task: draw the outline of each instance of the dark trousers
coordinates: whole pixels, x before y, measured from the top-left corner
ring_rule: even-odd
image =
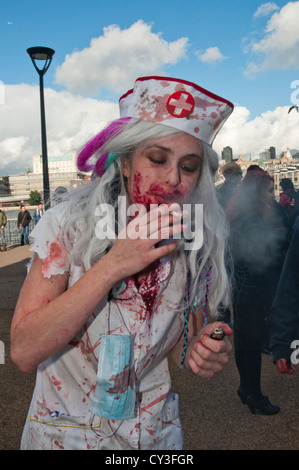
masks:
[[[29,226],[22,226],[21,233],[21,245],[28,244],[29,244]]]
[[[261,390],[261,369],[262,359],[260,350],[247,350],[235,349],[235,355],[236,365],[239,373],[240,379],[240,388],[246,391],[256,400],[260,400],[263,396]]]

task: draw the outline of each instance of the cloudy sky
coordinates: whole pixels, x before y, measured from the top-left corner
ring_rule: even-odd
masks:
[[[293,111],[288,115],[289,106],[299,103],[299,1],[286,1],[264,2],[253,0],[155,0],[146,3],[135,0],[50,0],[0,0],[0,157],[0,175],[20,173],[32,166],[32,156],[41,153],[39,94],[38,76],[26,52],[26,48],[40,45],[53,48],[55,53],[52,63],[45,77],[45,93],[48,151],[49,156],[67,155],[77,149],[108,122],[118,117],[118,98],[130,88],[137,77],[145,75],[166,75],[191,81],[233,102],[236,109],[213,144],[219,154],[224,146],[231,145],[236,159],[240,154],[248,158],[256,158],[260,152],[274,145],[278,153],[289,148],[299,148],[299,113]]]

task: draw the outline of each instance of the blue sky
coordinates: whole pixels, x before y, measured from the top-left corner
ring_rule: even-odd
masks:
[[[287,109],[291,104],[292,84],[299,87],[299,2],[280,1],[266,2],[255,0],[184,0],[152,0],[148,2],[111,0],[107,2],[100,0],[0,0],[0,80],[4,85],[5,99],[0,106],[0,174],[26,170],[31,165],[32,153],[40,153],[38,76],[26,52],[27,47],[39,45],[51,47],[56,51],[50,68],[45,77],[47,126],[49,153],[62,154],[69,152],[85,141],[107,121],[117,117],[117,103],[119,96],[132,86],[135,78],[142,75],[161,74],[190,80],[232,101],[236,107],[231,124],[227,123],[223,137],[218,136],[217,151],[226,145],[232,145],[234,153],[254,157],[270,145],[299,148],[295,135],[299,122],[299,114],[293,113],[287,122]],[[78,138],[71,137],[72,129]],[[280,141],[277,133],[285,138]]]

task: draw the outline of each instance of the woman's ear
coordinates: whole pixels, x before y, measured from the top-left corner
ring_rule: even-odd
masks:
[[[123,158],[122,172],[124,177],[129,178],[130,176],[131,171],[130,164],[130,160],[127,156]]]

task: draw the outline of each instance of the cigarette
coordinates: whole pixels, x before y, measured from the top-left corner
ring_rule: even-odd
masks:
[[[181,216],[182,215],[181,212],[174,211],[170,211],[170,215],[171,214],[174,216]]]

